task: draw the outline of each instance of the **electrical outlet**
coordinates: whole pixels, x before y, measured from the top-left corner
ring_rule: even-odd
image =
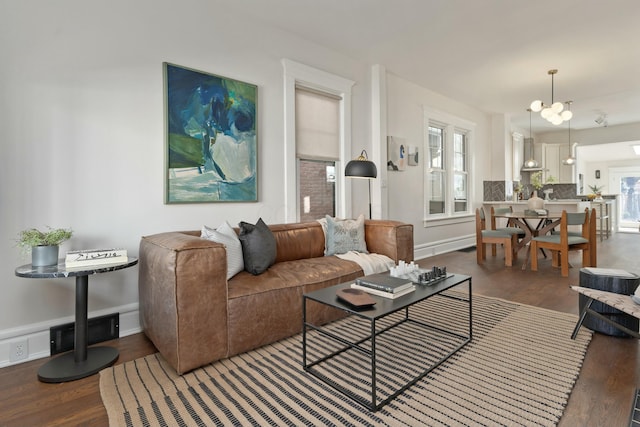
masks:
[[[15,341],[17,342],[10,343],[9,347],[10,351],[9,360],[11,362],[16,362],[22,360],[28,359],[28,340]]]

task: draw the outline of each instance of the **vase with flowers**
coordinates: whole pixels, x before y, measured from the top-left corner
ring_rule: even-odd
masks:
[[[544,200],[537,195],[538,191],[543,187],[542,176],[542,171],[539,171],[532,174],[530,180],[532,187],[533,185],[534,190],[531,196],[527,201],[527,206],[529,210],[544,209]]]
[[[514,182],[513,195],[513,201],[516,202],[521,199],[521,194],[523,190],[523,185],[519,182]]]

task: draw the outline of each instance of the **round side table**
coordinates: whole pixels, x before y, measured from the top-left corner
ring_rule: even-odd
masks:
[[[30,264],[18,267],[15,271],[16,276],[27,278],[62,278],[75,277],[76,290],[75,313],[75,343],[74,350],[50,360],[41,367],[38,372],[38,379],[43,382],[50,383],[57,383],[75,380],[92,375],[109,366],[113,365],[119,356],[118,350],[111,347],[100,346],[88,348],[88,275],[110,272],[134,266],[138,262],[137,258],[129,257],[126,262],[101,265],[89,265],[81,267],[66,268],[63,259],[58,265],[43,267],[34,267]]]
[[[632,295],[636,289],[640,284],[640,276],[623,270],[585,267],[580,269],[579,278],[579,285],[583,287],[606,291],[626,295]],[[610,306],[594,300],[591,306],[593,310],[634,331],[638,331],[639,327],[639,319],[633,316],[624,313]],[[586,327],[594,331],[613,336],[620,337],[630,337],[629,335],[594,316],[588,316],[582,324]],[[586,296],[579,294],[579,309],[581,313],[588,300]]]

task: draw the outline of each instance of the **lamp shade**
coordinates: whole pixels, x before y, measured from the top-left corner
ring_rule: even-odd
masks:
[[[345,171],[345,176],[355,178],[363,178],[372,179],[377,177],[377,168],[374,162],[370,161],[366,156],[366,151],[363,150],[360,156],[356,159],[349,161],[346,166]]]

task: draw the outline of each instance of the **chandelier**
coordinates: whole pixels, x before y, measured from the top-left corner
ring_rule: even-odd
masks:
[[[573,115],[570,110],[563,110],[564,106],[562,102],[554,102],[554,76],[559,71],[556,69],[548,70],[548,74],[551,75],[552,80],[551,99],[551,104],[549,105],[544,104],[542,100],[535,100],[530,105],[531,110],[535,112],[539,112],[544,119],[555,125],[559,125],[562,123],[571,119]]]

